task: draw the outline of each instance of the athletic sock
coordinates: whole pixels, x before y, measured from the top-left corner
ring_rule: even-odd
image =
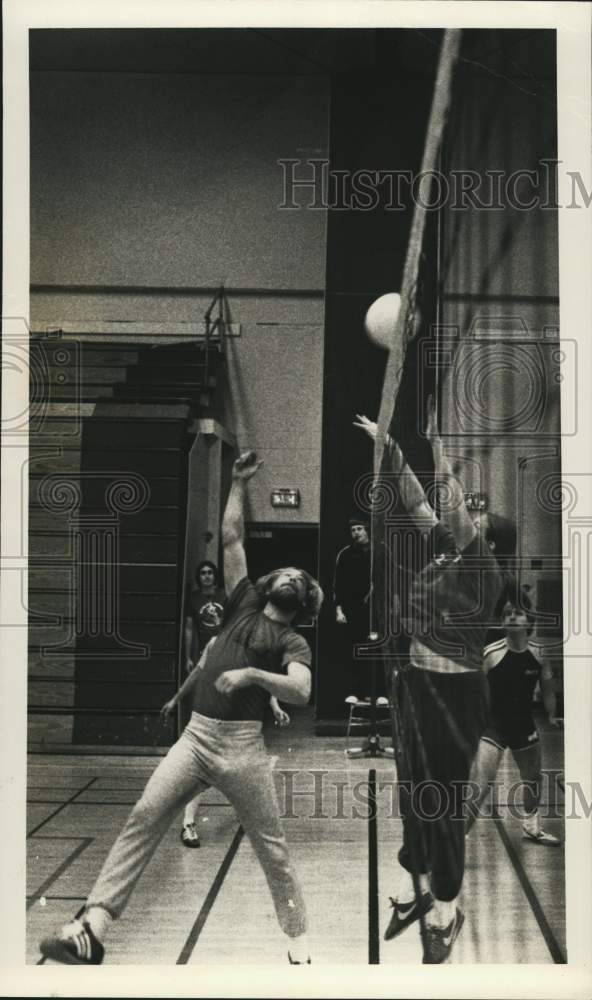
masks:
[[[185,826],[196,822],[197,815],[199,804],[199,800],[193,799],[185,807],[183,818],[183,826]]]
[[[401,867],[400,870],[396,888],[395,900],[400,904],[405,905],[409,904],[415,900],[416,896],[414,883],[411,874]],[[418,875],[420,891],[422,894],[430,891],[429,877],[426,873]]]
[[[287,948],[290,955],[292,962],[303,964],[309,963],[310,955],[309,947],[306,932],[296,937],[291,937],[286,934]]]
[[[419,877],[420,890],[422,894],[431,892],[430,880],[429,875],[425,874],[420,874]]]
[[[446,928],[454,918],[456,911],[456,900],[449,901],[445,901],[434,899],[434,904],[432,909],[426,918],[428,923],[433,926],[436,926],[442,929]]]
[[[95,906],[91,905],[84,913],[81,919],[88,923],[95,937],[101,942],[103,942],[108,933],[112,923],[113,919],[109,912],[102,906]]]
[[[533,812],[531,813],[525,813],[523,816],[523,828],[529,833],[535,835],[540,831],[540,814],[538,808]]]

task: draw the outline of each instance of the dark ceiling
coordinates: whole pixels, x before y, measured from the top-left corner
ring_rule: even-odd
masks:
[[[442,32],[436,29],[306,29],[248,28],[132,29],[36,29],[30,31],[30,66],[32,71],[45,70],[115,72],[298,75],[375,71],[406,77],[433,76]],[[464,31],[462,72],[469,74],[501,73],[514,79],[549,80],[555,76],[555,31],[494,29]]]

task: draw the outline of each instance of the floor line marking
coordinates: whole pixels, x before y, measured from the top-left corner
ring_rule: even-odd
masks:
[[[40,898],[44,896],[47,890],[68,868],[81,853],[92,843],[94,838],[80,838],[81,842],[42,884],[36,891],[27,898],[26,910],[28,911]]]
[[[175,965],[181,965],[186,964],[191,956],[201,933],[221,888],[225,878],[237,852],[244,835],[243,827],[239,825],[229,847],[193,925],[177,959]]]
[[[51,895],[45,895],[46,902],[63,901],[84,902],[87,897],[85,896],[73,896]],[[33,897],[27,895],[27,900]]]
[[[32,830],[27,835],[27,840],[31,837],[48,822],[49,822],[80,795],[90,787],[97,781],[97,777],[93,777],[90,781],[64,802],[52,813]]]
[[[497,831],[509,857],[516,874],[520,882],[553,960],[557,964],[567,964],[567,960],[547,920],[537,895],[530,881],[517,852],[505,828],[502,818],[496,809],[493,817]]]

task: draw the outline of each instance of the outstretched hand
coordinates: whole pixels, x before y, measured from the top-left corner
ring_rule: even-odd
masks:
[[[166,702],[162,707],[160,713],[163,719],[167,719],[171,716],[175,709],[177,703],[175,697]]]
[[[356,414],[357,419],[353,422],[353,426],[361,429],[373,440],[375,440],[377,433],[377,423],[370,420],[364,415]]]
[[[237,480],[248,481],[259,469],[263,465],[263,460],[258,460],[255,452],[251,450],[242,454],[234,461],[232,472],[233,479]]]

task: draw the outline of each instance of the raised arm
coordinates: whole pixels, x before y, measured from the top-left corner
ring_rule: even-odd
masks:
[[[459,479],[453,472],[444,451],[438,428],[433,397],[428,397],[426,435],[431,445],[434,461],[435,475],[438,483],[444,487],[444,498],[440,513],[442,521],[446,523],[452,532],[457,546],[462,552],[476,535],[476,528],[466,506],[463,486]]]
[[[243,453],[234,463],[232,473],[232,480],[222,522],[222,536],[224,579],[227,596],[230,596],[236,585],[248,573],[244,545],[244,496],[247,482],[258,470],[263,463],[256,458],[254,451]]]
[[[393,470],[397,476],[400,497],[404,506],[415,525],[421,530],[430,531],[438,521],[436,514],[426,498],[422,487],[415,475],[408,465],[398,444],[391,436],[387,435],[385,443],[390,455],[393,466]],[[373,441],[376,436],[377,424],[362,415],[358,415],[353,425],[363,430]]]

